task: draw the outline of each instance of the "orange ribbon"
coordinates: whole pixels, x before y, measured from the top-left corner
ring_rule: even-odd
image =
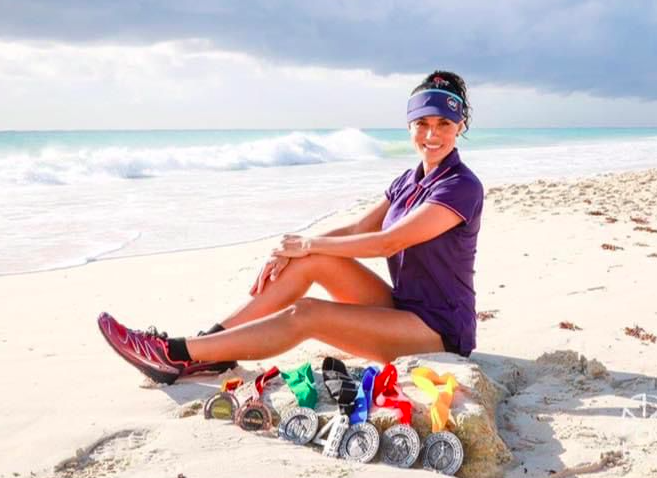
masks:
[[[416,386],[428,394],[433,400],[430,410],[432,423],[432,432],[436,433],[442,431],[446,425],[450,415],[450,408],[453,400],[454,390],[459,386],[453,374],[447,373],[440,375],[426,367],[418,367],[411,371],[412,379]],[[438,385],[444,385],[442,389],[437,388]]]
[[[233,391],[235,390],[243,384],[243,379],[238,377],[236,378],[232,378],[224,381],[221,388],[222,392]]]

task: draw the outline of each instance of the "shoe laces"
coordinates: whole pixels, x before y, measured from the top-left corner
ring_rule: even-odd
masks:
[[[151,325],[143,332],[145,336],[158,338],[164,341],[168,340],[168,334],[164,331],[158,331],[158,330],[155,326]]]

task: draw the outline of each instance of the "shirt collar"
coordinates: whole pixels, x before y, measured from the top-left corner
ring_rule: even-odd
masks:
[[[414,183],[418,184],[424,188],[429,186],[445,173],[449,169],[454,167],[461,163],[457,148],[454,148],[441,162],[438,166],[431,171],[425,178],[424,173],[423,164],[421,161],[415,171],[414,178]]]

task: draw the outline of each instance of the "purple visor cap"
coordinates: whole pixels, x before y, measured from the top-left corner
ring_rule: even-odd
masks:
[[[407,124],[419,118],[426,116],[440,116],[448,119],[456,123],[460,122],[463,118],[462,112],[463,108],[463,102],[461,98],[455,94],[445,90],[437,89],[430,89],[421,91],[411,96],[408,101],[407,108]]]

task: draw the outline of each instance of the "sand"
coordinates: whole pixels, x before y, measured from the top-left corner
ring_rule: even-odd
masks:
[[[625,327],[642,327],[646,334],[657,334],[657,230],[657,169],[565,181],[541,181],[524,185],[506,185],[488,190],[476,267],[479,312],[478,348],[471,358],[512,392],[497,412],[500,432],[516,458],[506,475],[513,477],[569,476],[568,468],[581,466],[593,476],[657,476],[657,416],[650,418],[657,410],[657,343],[625,334]],[[3,363],[0,402],[0,477],[65,476],[214,477],[218,476],[275,477],[429,476],[429,471],[401,471],[381,465],[358,465],[327,459],[309,448],[296,447],[194,414],[180,418],[194,401],[210,396],[221,381],[217,376],[190,377],[171,387],[148,387],[144,378],[111,351],[97,330],[95,318],[104,309],[135,328],[155,324],[172,335],[195,334],[248,298],[248,290],[275,239],[229,247],[102,261],[75,268],[0,278],[0,359]],[[264,362],[243,362],[243,368],[250,371],[273,364],[289,368],[332,351],[312,341],[283,356]],[[371,200],[366,199],[314,226],[311,233],[326,230],[362,212]],[[362,261],[388,280],[384,259]],[[327,297],[321,289],[312,288],[311,296]],[[80,464],[73,473],[63,465],[74,462]],[[647,394],[647,407],[640,407],[641,394]],[[599,464],[602,452],[612,453]],[[573,324],[561,329],[561,321]]]

